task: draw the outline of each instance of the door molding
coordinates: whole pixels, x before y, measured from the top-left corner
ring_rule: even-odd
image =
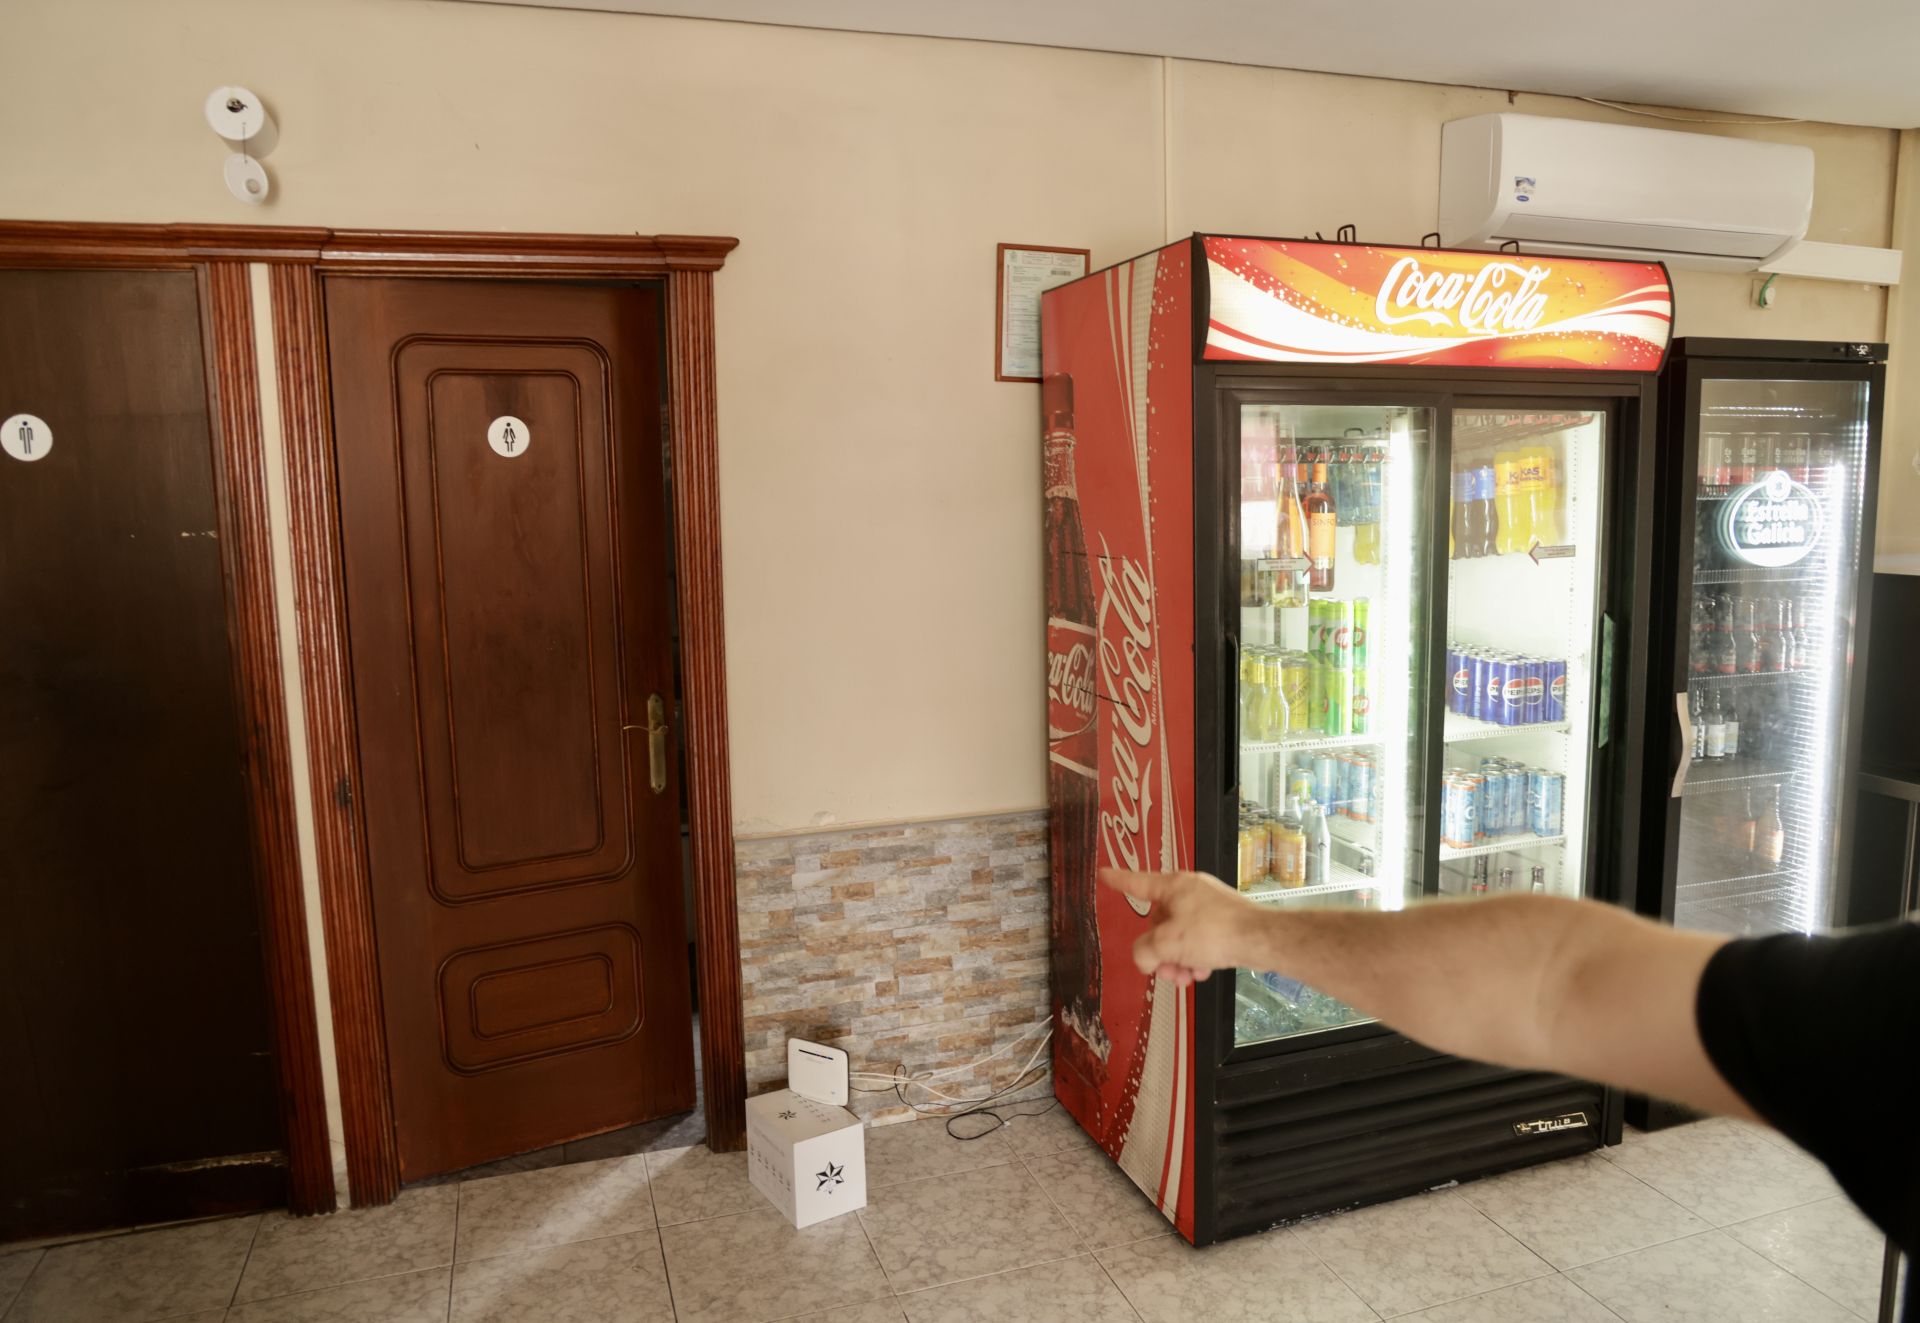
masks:
[[[691,819],[706,1120],[709,1146],[722,1152],[744,1146],[744,1048],[733,852],[719,509],[712,274],[737,244],[736,238],[432,232],[203,225],[95,225],[59,222],[0,222],[0,266],[194,267],[215,292],[209,303],[223,455],[223,521],[234,520],[229,562],[254,596],[236,603],[233,624],[250,731],[248,770],[262,872],[263,928],[279,1044],[295,1211],[325,1211],[333,1202],[295,838],[270,579],[254,582],[269,563],[250,305],[244,301],[247,263],[271,263],[272,315],[290,510],[293,570],[322,905],[350,1187],[354,1205],[389,1203],[399,1191],[399,1168],[374,940],[370,883],[357,801],[358,747],[351,693],[321,290],[323,280],[374,275],[532,279],[660,280],[665,290],[667,393],[689,808]],[[301,1188],[324,1172],[324,1192]]]

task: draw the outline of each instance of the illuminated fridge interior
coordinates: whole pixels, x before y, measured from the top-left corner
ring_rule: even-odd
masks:
[[[1447,896],[1531,892],[1577,897],[1590,893],[1586,876],[1590,778],[1604,622],[1598,610],[1602,479],[1608,415],[1597,410],[1462,408],[1453,413],[1446,642],[1448,685],[1440,804],[1439,890]]]
[[[1684,748],[1672,791],[1680,800],[1673,921],[1683,927],[1737,935],[1819,929],[1834,922],[1836,829],[1844,763],[1846,687],[1851,658],[1868,437],[1868,386],[1859,380],[1708,379],[1701,381],[1696,472],[1690,475],[1695,534],[1690,562],[1677,567],[1691,591],[1682,596],[1688,667],[1687,691],[1674,697]]]
[[[1434,411],[1415,407],[1246,403],[1240,406],[1239,611],[1239,888],[1266,904],[1398,909],[1421,892],[1422,756],[1425,597],[1429,546],[1423,511]],[[1365,1022],[1365,1017],[1333,999],[1276,973],[1241,970],[1236,977],[1236,1041],[1259,1042]]]

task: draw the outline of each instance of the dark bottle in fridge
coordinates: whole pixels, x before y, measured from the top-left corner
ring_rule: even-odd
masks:
[[[1098,731],[1095,670],[1097,638],[1096,606],[1081,520],[1073,456],[1075,441],[1071,376],[1048,375],[1043,386],[1045,529],[1048,583],[1047,657],[1049,769],[1049,844],[1052,858],[1073,870],[1052,916],[1052,974],[1067,1032],[1076,1035],[1088,1051],[1076,1055],[1091,1073],[1104,1067],[1108,1042],[1101,1024],[1099,938],[1095,911],[1098,819]]]

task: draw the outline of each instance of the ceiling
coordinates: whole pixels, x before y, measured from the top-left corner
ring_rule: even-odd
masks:
[[[1157,55],[1598,98],[1755,116],[1787,117],[1899,128],[1920,127],[1920,4],[1913,0],[1615,0],[1602,4],[1587,0],[1305,0],[492,0],[513,3],[678,15],[811,27],[987,40]]]

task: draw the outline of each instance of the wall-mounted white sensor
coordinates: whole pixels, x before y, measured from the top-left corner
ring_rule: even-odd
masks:
[[[209,125],[228,147],[231,153],[224,168],[224,177],[230,192],[240,201],[256,205],[265,201],[270,194],[270,179],[260,162],[277,144],[277,125],[261,99],[248,88],[233,85],[215,88],[204,102],[204,113]]]

